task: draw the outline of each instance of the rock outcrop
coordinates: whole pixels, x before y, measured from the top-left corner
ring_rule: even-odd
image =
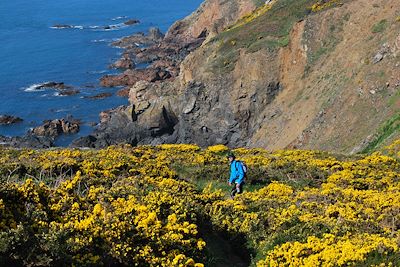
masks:
[[[24,120],[20,118],[15,116],[7,115],[0,115],[0,125],[8,125],[18,123],[23,121]]]
[[[62,134],[73,134],[79,132],[80,127],[78,121],[70,121],[63,119],[57,119],[53,120],[50,120],[44,121],[44,124],[40,126],[33,128],[29,133],[29,134],[37,136],[45,136],[54,138]]]

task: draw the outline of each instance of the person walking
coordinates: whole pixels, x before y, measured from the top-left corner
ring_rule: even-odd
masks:
[[[228,182],[229,186],[233,186],[233,187],[230,192],[230,195],[232,199],[233,199],[236,194],[241,194],[243,190],[243,187],[245,175],[245,170],[244,170],[242,162],[236,160],[236,159],[235,155],[231,152],[227,155],[230,165],[230,177]]]

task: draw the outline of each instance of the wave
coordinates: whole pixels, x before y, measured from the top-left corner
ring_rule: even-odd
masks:
[[[53,96],[58,97],[64,97],[67,95],[64,95],[59,92],[56,92],[52,94]]]
[[[58,30],[65,29],[76,29],[83,30],[85,27],[81,25],[56,25],[49,27],[52,29],[60,29]]]
[[[92,74],[101,74],[106,73],[109,71],[107,70],[101,70],[97,71],[90,71],[87,73]]]
[[[54,109],[50,111],[57,113],[64,112],[68,112],[72,110],[70,109]]]
[[[57,24],[50,27],[52,29],[62,30],[63,29],[72,29],[87,30],[87,29],[95,31],[113,31],[122,29],[134,25],[132,24],[127,24],[127,22],[123,22],[121,23],[106,25],[95,25],[87,26],[77,25],[61,24]]]
[[[114,21],[129,18],[126,16],[117,16],[117,17],[110,19]]]
[[[120,38],[109,38],[111,39],[106,38],[104,39],[95,39],[90,41],[93,43],[108,43],[115,42],[120,40]]]
[[[93,25],[95,26],[90,26],[87,28],[92,29],[100,29],[105,27],[103,26]]]
[[[91,40],[92,43],[98,43],[109,42],[113,42],[109,39],[94,39],[96,40]]]

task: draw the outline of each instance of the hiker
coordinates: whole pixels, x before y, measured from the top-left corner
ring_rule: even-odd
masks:
[[[229,153],[227,156],[228,159],[230,164],[230,177],[228,182],[229,186],[230,186],[234,185],[230,193],[231,198],[232,198],[237,194],[238,194],[242,193],[243,189],[244,180],[246,171],[244,168],[243,163],[235,160],[235,156],[233,153]]]

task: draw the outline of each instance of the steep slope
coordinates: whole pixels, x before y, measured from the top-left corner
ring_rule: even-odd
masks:
[[[282,148],[290,145],[307,148],[318,148],[342,151],[351,151],[355,148],[362,149],[361,143],[366,139],[373,140],[370,135],[375,133],[386,121],[395,116],[399,108],[398,94],[400,82],[399,63],[398,59],[400,31],[400,23],[396,21],[400,3],[393,1],[359,1],[346,1],[342,6],[307,15],[303,19],[298,15],[299,22],[295,23],[290,32],[290,37],[286,46],[284,28],[287,21],[279,22],[267,20],[269,17],[282,16],[292,8],[296,1],[278,1],[272,10],[248,24],[236,29],[234,33],[223,33],[218,39],[192,54],[183,64],[182,77],[183,83],[193,80],[209,83],[215,81],[216,73],[206,69],[210,68],[220,73],[222,95],[230,95],[231,112],[237,116],[242,129],[241,140],[249,138],[248,146],[261,146],[271,149]],[[386,21],[383,28],[374,33],[374,29],[382,21]],[[297,1],[298,5],[306,5],[313,1]],[[372,63],[380,57],[379,53],[384,57],[380,62]],[[270,38],[281,35],[278,40]]]
[[[180,66],[180,73],[177,78],[155,83],[138,82],[130,90],[131,106],[109,114],[100,131],[88,142],[87,146],[99,146],[128,140],[131,144],[160,143],[196,143],[203,146],[218,143],[236,146],[262,147],[272,149],[288,147],[313,148],[347,152],[356,152],[373,149],[398,135],[400,75],[399,61],[400,41],[399,2],[394,0],[377,1],[361,0],[345,1],[277,0],[259,7],[255,12],[236,21],[237,16],[255,8],[252,1],[248,0],[223,2],[214,0],[208,0],[193,15],[172,27],[166,37],[175,36],[184,39],[188,36],[208,34],[204,44],[186,57]],[[233,18],[228,16],[230,10],[235,10]]]

